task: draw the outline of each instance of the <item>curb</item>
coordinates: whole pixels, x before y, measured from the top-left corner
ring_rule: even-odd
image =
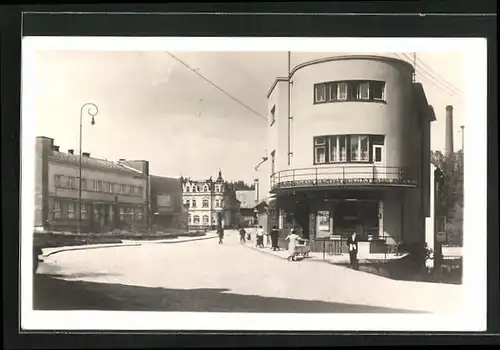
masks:
[[[112,243],[103,245],[92,245],[71,247],[71,246],[67,247],[63,247],[54,251],[50,252],[46,254],[43,254],[40,256],[46,258],[52,255],[63,252],[81,250],[85,250],[107,248],[119,247],[136,246],[140,246],[148,244],[175,244],[184,243],[202,240],[212,239],[217,238],[217,236],[201,237],[189,240],[175,241],[150,242],[144,242],[124,243],[116,244]]]

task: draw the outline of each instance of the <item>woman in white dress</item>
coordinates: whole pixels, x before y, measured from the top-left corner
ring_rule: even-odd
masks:
[[[295,261],[295,257],[294,259],[295,253],[295,248],[297,244],[297,239],[298,241],[299,237],[296,233],[295,229],[292,229],[290,233],[285,239],[289,241],[288,250],[288,256],[287,260],[290,261],[290,260]]]

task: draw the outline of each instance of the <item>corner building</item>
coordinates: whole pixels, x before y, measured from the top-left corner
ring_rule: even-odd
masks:
[[[340,56],[307,62],[295,67],[288,78],[277,78],[268,94],[269,121],[268,134],[268,159],[269,191],[274,198],[270,204],[270,225],[277,225],[285,235],[293,226],[305,237],[310,240],[314,250],[320,250],[319,240],[325,238],[344,238],[354,232],[359,233],[362,249],[377,252],[399,243],[418,244],[425,242],[425,217],[429,217],[430,187],[430,124],[435,118],[432,107],[428,104],[422,85],[413,81],[413,67],[404,61],[382,56]]]

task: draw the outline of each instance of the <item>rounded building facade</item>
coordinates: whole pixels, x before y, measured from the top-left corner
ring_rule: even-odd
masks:
[[[423,225],[424,197],[421,186],[423,165],[426,161],[430,128],[427,102],[413,80],[413,67],[404,61],[388,57],[359,55],[331,57],[304,63],[291,70],[289,78],[278,78],[268,94],[269,121],[268,136],[268,171],[271,191],[276,197],[275,224],[282,228],[286,226],[298,228],[306,238],[345,236],[357,231],[363,239],[370,242],[368,250],[377,250],[372,243],[378,240],[383,244],[421,241],[420,229]]]

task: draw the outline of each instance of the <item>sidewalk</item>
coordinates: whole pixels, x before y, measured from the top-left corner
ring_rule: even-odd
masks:
[[[150,244],[170,244],[181,243],[200,240],[213,239],[219,236],[213,231],[208,231],[205,236],[191,237],[181,237],[170,239],[166,239],[150,241],[142,241],[126,240],[122,240],[122,243],[93,244],[76,246],[59,247],[53,248],[48,248],[42,249],[42,257],[48,257],[54,254],[67,251],[78,250],[84,250],[104,248],[120,247],[131,246],[138,246]]]
[[[311,252],[308,257],[307,257],[301,261],[308,261],[323,262],[340,265],[349,265],[350,261],[349,254],[331,255],[325,254],[323,259],[323,253]],[[401,259],[407,255],[385,254],[370,254],[365,256],[361,255],[358,255],[358,260],[360,264],[364,264],[385,261]],[[257,248],[254,243],[246,243],[245,245],[250,248],[256,250],[260,251],[267,254],[273,255],[282,259],[287,259],[288,255],[288,251],[282,249],[278,251],[273,251],[270,246],[266,246],[263,248]]]

